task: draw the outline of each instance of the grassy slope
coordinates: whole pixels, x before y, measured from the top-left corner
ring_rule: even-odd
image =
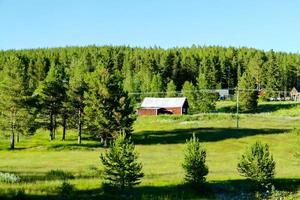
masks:
[[[237,174],[236,166],[239,155],[243,152],[247,145],[259,139],[268,143],[276,161],[277,167],[276,177],[278,181],[278,187],[285,186],[289,188],[293,186],[300,187],[300,159],[295,156],[295,151],[300,149],[299,138],[294,128],[300,129],[300,118],[296,116],[300,111],[300,105],[283,104],[279,106],[273,103],[267,103],[260,107],[261,113],[252,115],[248,114],[241,115],[241,129],[235,129],[235,116],[227,113],[230,102],[225,105],[218,105],[218,110],[226,113],[187,116],[173,116],[147,117],[139,118],[135,124],[134,140],[144,166],[145,177],[142,183],[136,190],[138,197],[149,198],[201,198],[201,194],[196,194],[181,186],[183,182],[183,172],[181,165],[183,158],[184,141],[191,137],[192,133],[196,134],[204,144],[207,149],[207,162],[210,172],[207,178],[212,187],[213,191],[204,197],[212,197],[212,192],[238,192],[238,187],[244,183],[243,178]],[[45,180],[45,174],[54,169],[61,169],[72,173],[75,177],[71,182],[80,192],[80,196],[85,194],[91,199],[91,194],[100,195],[101,191],[99,190],[100,182],[99,173],[100,168],[99,154],[105,150],[98,146],[98,141],[84,141],[81,146],[76,145],[76,132],[68,132],[67,141],[59,141],[60,134],[55,141],[49,142],[47,132],[41,131],[29,139],[24,137],[18,145],[18,150],[14,151],[5,150],[9,143],[0,137],[0,171],[6,171],[18,173],[23,181],[19,184],[0,184],[0,193],[8,193],[19,188],[24,188],[26,193],[41,198],[46,194],[55,195],[57,191],[57,187],[61,184],[61,180]]]

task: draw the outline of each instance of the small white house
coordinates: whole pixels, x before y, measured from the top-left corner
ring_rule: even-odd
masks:
[[[230,94],[229,93],[229,89],[217,89],[216,91],[219,95],[219,99],[222,100],[229,98]]]

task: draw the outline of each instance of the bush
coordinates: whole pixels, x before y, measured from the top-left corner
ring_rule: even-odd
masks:
[[[183,167],[185,171],[185,181],[188,183],[196,185],[200,185],[206,181],[205,177],[208,173],[208,168],[205,163],[206,159],[206,150],[202,147],[200,141],[199,143],[198,137],[197,139],[193,133],[193,137],[190,140],[186,142],[185,156],[184,160]]]
[[[12,173],[4,173],[0,172],[0,182],[5,183],[15,183],[20,181],[20,180],[19,176],[16,175]]]
[[[122,191],[140,183],[140,180],[144,175],[142,171],[142,164],[137,161],[138,157],[135,151],[135,147],[133,143],[131,143],[130,139],[125,139],[125,134],[121,134],[111,145],[108,150],[108,151],[100,155],[100,158],[104,167],[103,173],[103,177],[105,181],[105,185],[114,188],[116,188]]]
[[[258,141],[252,145],[241,157],[239,162],[237,166],[237,169],[240,174],[241,175],[248,178],[261,186],[267,186],[270,184],[274,177],[275,173],[275,160],[274,162],[273,157],[270,153],[269,150],[269,146],[266,144],[263,145],[261,142]]]
[[[75,189],[74,185],[73,185],[66,181],[63,181],[62,185],[58,188],[59,194],[61,198],[65,200],[72,199],[73,199],[73,193],[75,190]]]
[[[19,191],[18,189],[14,195],[13,194],[12,200],[25,200],[26,199],[26,195],[24,189],[19,189]]]
[[[74,179],[74,175],[72,173],[68,172],[66,172],[62,170],[56,169],[58,170],[50,170],[50,171],[46,173],[46,179],[49,180],[55,180],[59,179],[63,180],[68,179]]]

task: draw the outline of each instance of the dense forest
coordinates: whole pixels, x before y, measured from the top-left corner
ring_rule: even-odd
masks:
[[[259,88],[281,91],[290,90],[293,86],[297,86],[298,71],[300,64],[300,55],[291,53],[275,52],[271,50],[267,52],[251,48],[235,48],[231,47],[227,48],[215,46],[205,47],[193,46],[189,48],[180,48],[164,49],[155,47],[153,48],[134,48],[123,46],[105,46],[101,47],[93,46],[75,47],[41,49],[17,50],[0,51],[0,70],[7,68],[17,67],[20,71],[28,83],[28,90],[33,91],[38,87],[39,83],[46,77],[48,72],[53,65],[59,65],[63,66],[67,80],[72,76],[72,72],[77,66],[90,72],[94,71],[99,65],[112,66],[119,70],[124,77],[124,87],[128,92],[135,93],[150,93],[163,92],[167,90],[167,83],[173,81],[176,87],[176,91],[180,91],[185,81],[195,84],[200,73],[204,74],[209,84],[209,89],[220,88],[235,88],[239,78],[245,71],[249,71],[255,78]]]
[[[164,49],[156,47],[150,48],[135,48],[124,46],[88,46],[86,47],[49,48],[40,49],[14,50],[0,51],[0,92],[1,102],[0,117],[1,129],[27,133],[33,132],[38,128],[43,127],[50,130],[50,139],[55,138],[56,126],[62,126],[65,132],[68,127],[77,127],[79,134],[78,142],[80,143],[81,130],[85,121],[85,127],[95,132],[103,138],[103,133],[107,137],[112,135],[112,130],[119,128],[126,132],[130,132],[130,126],[125,129],[125,124],[133,124],[134,118],[131,114],[135,106],[144,96],[171,96],[188,95],[191,90],[207,90],[229,88],[233,92],[243,74],[249,74],[254,80],[255,88],[265,90],[265,99],[277,95],[284,95],[293,87],[299,87],[298,81],[300,64],[300,55],[291,53],[275,52],[271,50],[267,52],[251,48],[227,48],[215,46],[204,47],[194,46],[187,48],[178,48]],[[117,125],[110,128],[108,132],[97,133],[97,128],[111,126],[107,119],[115,120]],[[114,112],[99,112],[99,107],[103,110],[117,110]],[[101,121],[97,120],[99,116],[106,119]],[[123,109],[116,109],[118,106]]]

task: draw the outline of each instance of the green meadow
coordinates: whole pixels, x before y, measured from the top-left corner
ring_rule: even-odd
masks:
[[[287,102],[260,103],[257,114],[240,114],[240,128],[236,128],[235,102],[227,102],[218,102],[216,113],[176,116],[139,117],[134,125],[134,132],[132,137],[140,157],[145,175],[142,181],[127,198],[138,199],[248,199],[252,198],[250,183],[238,174],[236,168],[239,157],[243,153],[247,146],[259,140],[270,145],[270,150],[276,162],[276,173],[274,185],[277,190],[285,194],[288,199],[300,199],[300,104]],[[117,199],[121,197],[115,194],[103,192],[101,178],[101,165],[99,157],[100,153],[106,150],[99,145],[98,140],[86,134],[81,145],[77,144],[76,130],[67,131],[67,141],[61,141],[61,130],[59,129],[56,139],[50,143],[47,130],[40,130],[33,136],[22,136],[20,142],[16,144],[16,150],[8,150],[9,143],[8,138],[1,136],[0,141],[0,172],[11,172],[17,174],[22,179],[18,184],[0,183],[0,199],[12,199],[18,191],[23,191],[28,199],[60,199],[59,188],[65,178],[75,187],[74,195],[78,199]],[[186,140],[191,137],[193,133],[200,139],[207,151],[207,164],[209,168],[209,173],[207,177],[207,184],[199,191],[195,191],[184,185],[184,172],[182,168],[184,144]]]

